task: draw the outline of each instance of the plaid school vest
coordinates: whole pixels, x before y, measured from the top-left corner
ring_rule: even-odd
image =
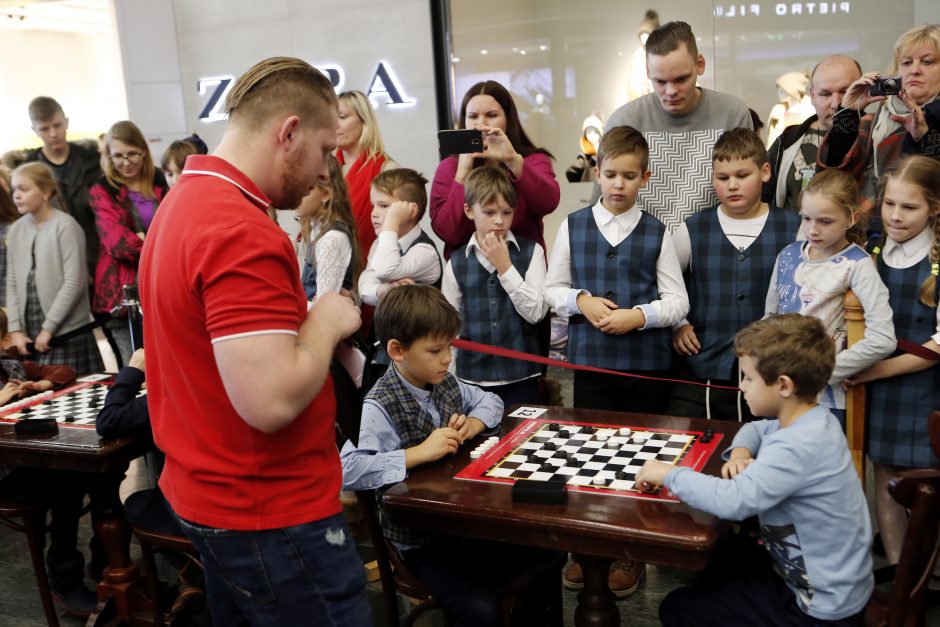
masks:
[[[867,434],[869,455],[874,462],[905,467],[931,467],[939,464],[930,444],[926,420],[931,411],[940,408],[940,369],[932,367],[922,371],[875,381],[868,384],[869,409]],[[879,274],[889,289],[889,303],[892,309],[896,337],[919,343],[936,332],[936,309],[922,304],[919,299],[920,285],[930,272],[931,264],[928,256],[911,268],[899,269],[888,267],[879,254],[876,263]],[[940,297],[940,281],[936,281],[938,289],[934,297]],[[892,356],[903,354],[899,349]]]
[[[634,231],[616,246],[611,246],[597,227],[591,207],[587,207],[568,216],[572,286],[578,289],[586,289],[594,296],[604,297],[624,308],[659,300],[656,267],[666,227],[657,219],[644,211]],[[569,321],[568,356],[572,363],[595,366],[618,370],[663,370],[672,367],[671,329],[667,328],[639,329],[623,335],[606,334],[594,328],[583,315],[575,315]]]
[[[475,252],[467,253],[468,244],[453,252],[450,263],[462,295],[461,313],[462,321],[461,338],[489,345],[536,354],[541,352],[537,327],[525,321],[515,309],[508,294],[502,287],[497,272],[488,273],[478,260]],[[517,381],[540,373],[540,366],[534,363],[493,356],[460,349],[457,354],[457,374],[459,378],[471,381]],[[531,262],[536,245],[534,241],[516,237],[519,248],[509,243],[509,255],[513,266],[523,274]]]
[[[688,318],[702,346],[698,354],[687,357],[686,362],[693,376],[704,379],[735,380],[733,342],[736,332],[750,323],[763,317],[766,297],[776,258],[781,249],[794,240],[800,221],[798,214],[771,206],[763,230],[747,249],[740,251],[728,240],[720,225],[718,215],[719,207],[715,206],[689,217],[686,222],[691,244],[691,260],[684,276],[691,306]]]
[[[412,243],[402,254],[406,253],[410,248],[418,244],[428,244],[434,249],[437,254],[437,259],[439,267],[439,277],[432,285],[440,290],[441,286],[443,273],[443,267],[440,254],[437,250],[437,248],[433,241],[422,228],[418,236]]]
[[[423,409],[392,366],[385,373],[375,384],[366,396],[366,400],[371,400],[380,406],[389,414],[403,450],[417,445],[424,441],[436,427],[430,413]],[[456,378],[448,373],[442,382],[434,387],[431,394],[431,400],[438,412],[445,427],[452,414],[462,413],[463,401],[460,389]],[[383,507],[381,497],[390,485],[376,490],[376,498],[380,509],[383,532],[388,539],[401,544],[420,545],[428,541],[434,534],[414,530],[393,523],[386,514]]]

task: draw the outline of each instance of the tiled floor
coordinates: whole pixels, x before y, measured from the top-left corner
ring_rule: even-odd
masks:
[[[29,560],[25,536],[0,525],[0,627],[38,627],[46,624],[39,600],[32,568]],[[694,581],[695,574],[650,566],[637,593],[618,603],[624,624],[642,627],[658,625],[657,608],[664,595],[674,588]],[[369,599],[373,609],[375,626],[384,625],[380,588],[375,584],[369,584]],[[121,491],[124,495],[141,488],[146,481],[140,465],[135,464]],[[564,591],[565,626],[573,626],[577,593]],[[436,627],[443,624],[439,613],[429,613],[416,624],[425,627]],[[561,383],[563,399],[571,401],[570,379],[566,373],[554,373]],[[927,625],[940,627],[940,608],[932,608],[928,614]],[[62,627],[74,627],[84,624],[76,619],[61,618]],[[87,524],[83,524],[80,546],[86,547],[89,534]],[[370,550],[365,545],[362,552],[366,553]]]

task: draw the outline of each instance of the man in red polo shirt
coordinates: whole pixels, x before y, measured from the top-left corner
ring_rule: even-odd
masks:
[[[216,625],[260,625],[321,624],[359,626],[370,624],[363,569],[339,506],[341,472],[334,436],[335,403],[328,374],[334,346],[360,326],[359,312],[350,299],[334,293],[322,296],[308,313],[290,239],[266,214],[267,207],[295,207],[327,172],[326,157],[335,147],[337,100],[331,84],[319,71],[299,59],[280,57],[262,61],[237,80],[227,99],[229,123],[214,156],[190,156],[178,184],[160,206],[142,253],[139,278],[146,344],[150,411],[155,441],[167,458],[159,486],[204,560],[209,602]]]

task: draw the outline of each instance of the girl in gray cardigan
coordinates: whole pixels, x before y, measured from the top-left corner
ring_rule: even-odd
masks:
[[[32,343],[33,359],[41,364],[61,364],[71,366],[80,374],[103,370],[103,364],[91,332],[55,343],[54,338],[74,330],[91,321],[84,233],[75,219],[51,206],[50,200],[56,196],[57,189],[52,171],[44,164],[35,162],[22,165],[12,174],[13,198],[17,209],[24,217],[11,226],[8,235],[6,289],[6,302],[12,339],[21,354],[30,356]]]

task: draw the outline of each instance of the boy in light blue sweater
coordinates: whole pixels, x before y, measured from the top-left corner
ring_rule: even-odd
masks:
[[[736,334],[735,347],[744,376],[740,387],[754,416],[778,416],[774,419],[744,424],[723,456],[722,479],[648,460],[637,477],[638,486],[647,489],[663,484],[687,504],[726,519],[738,520],[758,514],[763,542],[770,553],[774,572],[737,581],[678,589],[669,594],[660,605],[660,619],[666,627],[681,625],[830,625],[847,626],[859,625],[873,587],[870,520],[866,502],[841,428],[834,416],[815,402],[828,381],[835,363],[834,345],[817,319],[787,313],[753,323]]]

